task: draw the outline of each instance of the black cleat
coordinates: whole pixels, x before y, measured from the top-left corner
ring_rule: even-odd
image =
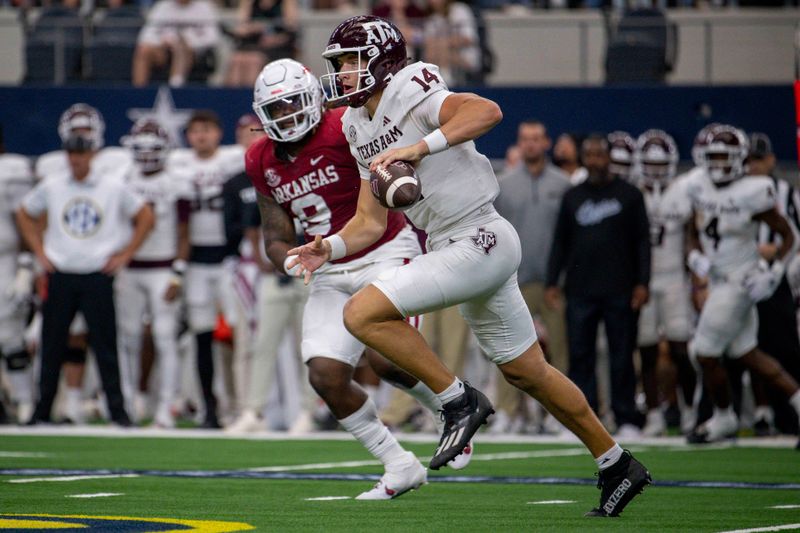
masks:
[[[649,471],[639,462],[634,458],[628,450],[624,450],[623,455],[616,464],[600,472],[597,486],[601,491],[600,505],[584,515],[588,517],[617,517],[634,497],[642,492],[652,481]]]
[[[481,425],[486,423],[489,416],[494,413],[492,405],[486,396],[479,391],[471,387],[468,383],[464,383],[464,395],[443,405],[442,414],[444,421],[444,429],[437,449],[428,467],[433,470],[437,470],[448,463],[461,453],[468,444]]]

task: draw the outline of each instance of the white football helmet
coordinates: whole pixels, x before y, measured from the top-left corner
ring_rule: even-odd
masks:
[[[611,174],[628,181],[631,179],[631,169],[634,163],[635,141],[626,131],[615,131],[608,134],[607,138],[609,146],[609,159],[610,157],[609,171]]]
[[[138,120],[133,126],[129,134],[121,138],[121,144],[132,151],[135,160],[142,172],[146,174],[152,174],[164,168],[169,150],[169,138],[167,133],[154,118],[145,117]]]
[[[636,163],[644,184],[650,186],[657,184],[665,186],[676,176],[679,157],[677,146],[673,138],[663,130],[657,129],[650,129],[641,134],[638,138],[636,144]]]
[[[63,112],[59,120],[58,133],[63,143],[72,135],[75,130],[88,130],[81,133],[81,136],[87,138],[91,142],[93,150],[100,150],[104,145],[105,124],[102,116],[97,109],[84,103],[78,103],[71,106]]]
[[[714,122],[703,127],[696,135],[693,143],[692,152],[692,158],[695,166],[703,166],[704,158],[704,151],[708,143],[708,138],[712,129],[721,124]]]
[[[707,139],[707,144],[703,152],[703,165],[711,180],[716,184],[725,184],[744,176],[745,161],[749,152],[749,140],[742,130],[729,125],[717,125],[710,129]]]
[[[318,80],[302,63],[289,59],[281,59],[270,63],[265,66],[255,82],[253,104],[254,111],[259,118],[268,137],[277,142],[297,142],[320,122],[322,114],[322,91]]]

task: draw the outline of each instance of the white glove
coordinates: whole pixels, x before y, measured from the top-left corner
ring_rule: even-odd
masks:
[[[755,302],[759,302],[768,298],[774,293],[780,283],[784,273],[785,269],[783,262],[777,260],[770,266],[765,260],[761,259],[757,268],[748,273],[743,280],[743,285],[750,297]]]
[[[33,266],[33,259],[30,253],[22,253],[18,255],[17,265],[17,269],[15,277],[11,284],[6,288],[6,297],[18,308],[22,307],[30,301],[33,291],[33,283],[34,279]]]
[[[691,271],[697,276],[701,278],[706,278],[710,272],[711,266],[711,260],[705,255],[697,249],[692,249],[687,258],[687,264]]]

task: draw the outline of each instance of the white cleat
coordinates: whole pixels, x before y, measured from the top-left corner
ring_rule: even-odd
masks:
[[[160,404],[157,409],[154,418],[153,423],[156,427],[164,429],[173,429],[175,426],[175,420],[168,404]]]
[[[461,453],[446,465],[455,470],[460,470],[466,468],[472,460],[474,449],[474,444],[471,440]]]
[[[665,435],[667,429],[665,417],[660,409],[651,409],[647,414],[645,426],[642,430],[642,435],[645,437],[655,437]]]
[[[225,433],[234,435],[251,433],[261,431],[265,429],[264,421],[252,410],[247,409],[229,426],[225,427],[224,431]]]
[[[362,493],[355,498],[358,500],[389,500],[398,497],[407,492],[418,488],[427,482],[427,470],[411,452],[407,452],[408,459],[397,465],[387,465],[385,473],[372,489]]]

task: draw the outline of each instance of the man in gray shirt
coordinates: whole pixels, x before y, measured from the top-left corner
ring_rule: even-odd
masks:
[[[532,315],[541,317],[547,332],[547,353],[550,363],[566,375],[568,358],[563,307],[552,309],[544,304],[544,289],[549,255],[562,196],[571,186],[568,175],[550,162],[547,153],[552,145],[545,125],[537,120],[527,120],[519,124],[517,144],[521,153],[522,164],[510,170],[499,179],[500,192],[495,202],[496,210],[518,230],[522,246],[522,258],[518,273],[520,288]],[[519,397],[516,389],[502,382],[498,387],[498,398],[495,406],[498,412],[496,425],[500,425],[504,415],[512,416],[518,407]]]

